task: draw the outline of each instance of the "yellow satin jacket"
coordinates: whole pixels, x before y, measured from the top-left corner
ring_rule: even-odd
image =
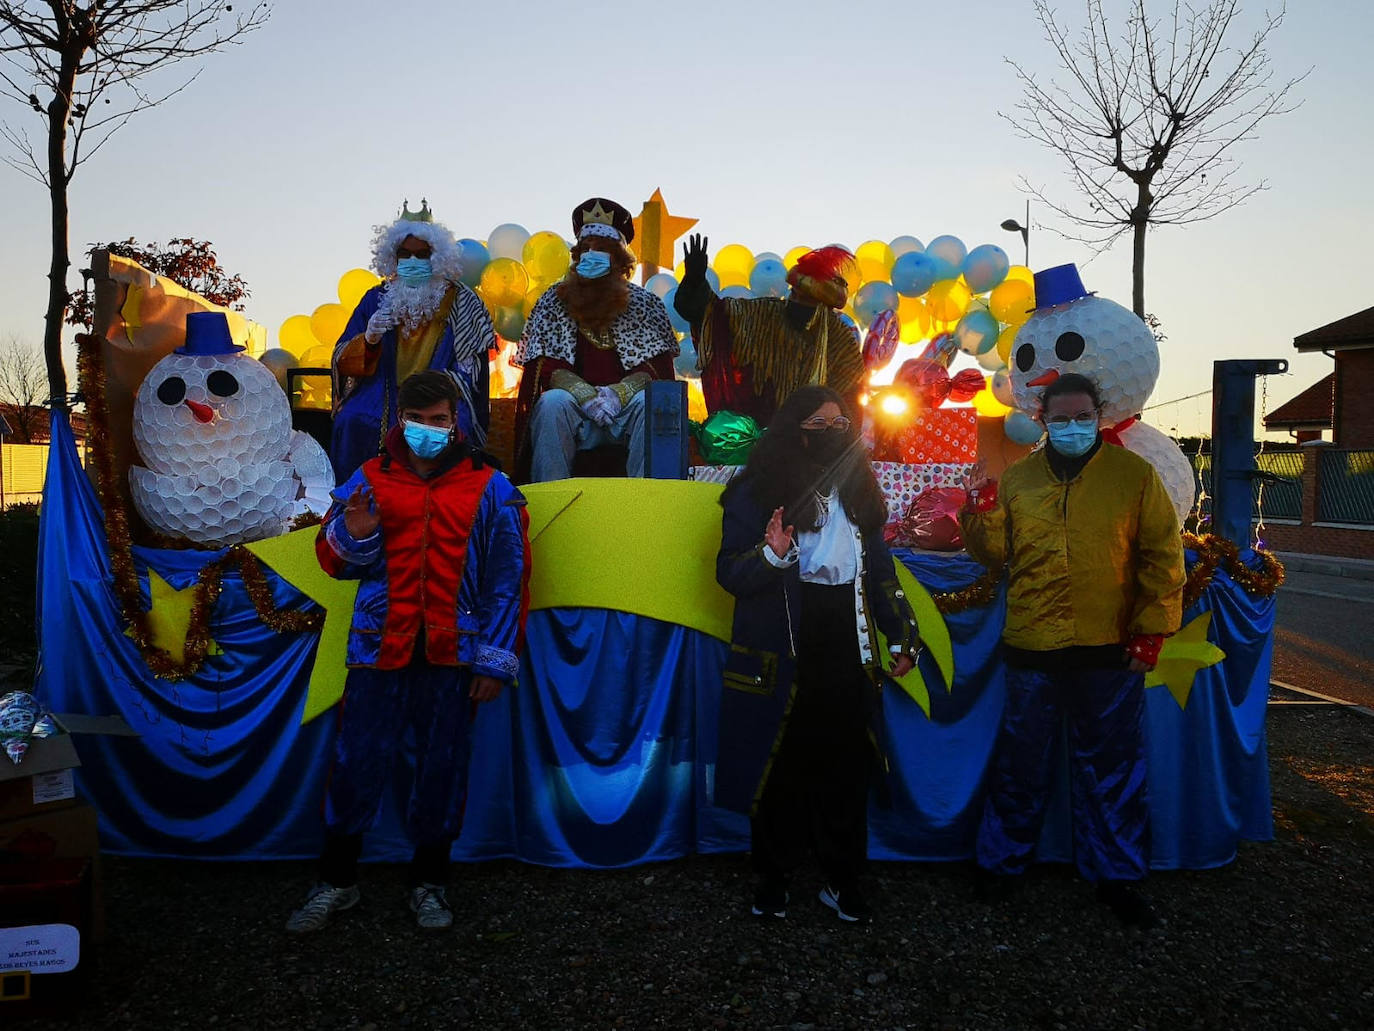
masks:
[[[1103,443],[1075,478],[1066,482],[1056,478],[1043,449],[1008,467],[998,488],[997,507],[983,513],[963,511],[960,522],[967,551],[990,569],[1006,564],[1009,580],[1004,641],[1011,646],[1036,651],[1127,642],[1134,634],[1170,634],[1180,627],[1185,573],[1182,543],[1176,513],[1159,477],[1148,461],[1121,447]]]

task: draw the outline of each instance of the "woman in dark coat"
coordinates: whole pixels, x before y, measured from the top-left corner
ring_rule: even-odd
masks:
[[[882,764],[879,685],[884,672],[900,677],[913,667],[920,645],[916,622],[882,535],[887,507],[841,396],[826,387],[800,387],[783,402],[741,473],[723,493],[723,536],[716,578],[736,599],[730,658],[724,676],[714,803],[750,815],[752,860],[757,877],[753,914],[785,916],[788,876],[805,849],[814,849],[826,881],[819,899],[849,923],[872,919],[858,882],[866,856],[868,792]],[[890,641],[890,654],[880,654],[877,629]]]

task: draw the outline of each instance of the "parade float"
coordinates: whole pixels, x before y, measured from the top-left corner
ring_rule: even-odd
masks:
[[[355,585],[325,576],[312,545],[328,486],[315,444],[290,425],[328,428],[330,351],[358,300],[378,279],[362,268],[342,273],[336,299],[288,319],[272,342],[241,319],[229,321],[234,339],[210,346],[184,339],[185,314],[206,304],[158,305],[162,285],[134,269],[111,269],[96,333],[81,339],[80,386],[93,428],[90,469],[82,469],[65,416],[56,412],[41,527],[39,696],[53,711],[121,714],[139,737],[93,739],[82,755],[81,789],[100,812],[103,847],[116,854],[248,859],[314,856]],[[480,709],[460,860],[509,857],[556,866],[613,866],[746,846],[746,821],[710,806],[721,670],[727,654],[733,601],[714,581],[722,489],[759,429],[706,412],[694,383],[695,355],[686,322],[677,321],[696,463],[659,463],[653,479],[576,479],[526,486],[534,564],[528,639],[517,688]],[[854,246],[861,279],[845,312],[869,368],[866,427],[889,506],[889,535],[927,647],[915,671],[884,691],[893,805],[873,811],[871,855],[885,859],[953,860],[969,857],[1005,688],[998,650],[1004,603],[1002,571],[978,566],[947,531],[964,471],[979,456],[997,471],[1038,441],[1034,388],[1066,370],[1086,372],[1103,384],[1107,432],[1157,466],[1183,520],[1197,515],[1192,468],[1167,437],[1137,421],[1160,370],[1151,332],[1125,308],[1052,275],[1053,296],[1035,297],[1035,276],[993,245],[903,236]],[[1184,628],[1168,642],[1148,693],[1153,865],[1202,869],[1231,861],[1239,841],[1272,836],[1264,726],[1278,567],[1249,541],[1249,489],[1241,447],[1234,477],[1218,468],[1217,511],[1235,512],[1241,482],[1245,517],[1224,536],[1189,536]],[[463,278],[486,302],[493,319],[491,450],[501,451],[502,400],[514,396],[518,373],[508,362],[533,301],[567,271],[569,245],[561,236],[508,223],[463,241]],[[708,279],[723,296],[785,296],[787,270],[806,246],[756,254],[734,243],[716,251]],[[670,214],[657,191],[636,222],[645,285],[673,309],[675,241],[694,221]],[[1064,777],[1039,849],[1043,860],[1070,857]],[[368,855],[393,860],[409,855],[392,798]],[[667,419],[651,446],[686,455],[685,426]],[[1226,433],[1249,441],[1249,424],[1233,418]]]

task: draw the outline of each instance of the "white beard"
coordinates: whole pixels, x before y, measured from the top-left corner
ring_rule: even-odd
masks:
[[[438,310],[449,285],[445,280],[437,276],[433,276],[420,285],[412,286],[398,279],[392,280],[388,285],[385,296],[385,302],[400,324],[409,332],[414,332],[434,317]]]

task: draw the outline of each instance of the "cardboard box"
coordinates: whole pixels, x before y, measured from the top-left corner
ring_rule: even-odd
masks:
[[[0,755],[0,820],[26,816],[37,812],[76,805],[73,771],[81,763],[70,735],[61,734],[46,738],[32,740],[22,762],[17,765]]]

